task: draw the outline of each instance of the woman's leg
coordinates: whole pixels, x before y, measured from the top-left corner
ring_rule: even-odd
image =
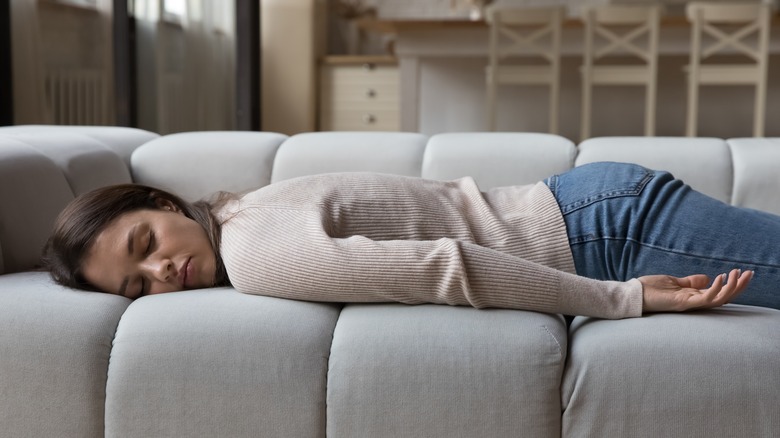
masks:
[[[680,276],[703,273],[712,277],[735,268],[755,270],[755,276],[747,290],[733,302],[780,308],[780,217],[759,211],[733,207],[695,191],[666,172],[652,171],[636,165],[613,163],[596,163],[576,168],[546,181],[557,199],[563,213],[578,274],[597,279],[622,280],[652,274],[665,274]]]

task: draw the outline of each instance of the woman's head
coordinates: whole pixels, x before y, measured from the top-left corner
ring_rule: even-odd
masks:
[[[144,295],[207,287],[227,283],[224,268],[218,255],[219,239],[219,228],[206,203],[191,204],[170,193],[143,185],[125,184],[98,189],[78,197],[67,206],[56,220],[53,232],[45,248],[43,262],[56,282],[70,287],[114,293],[134,298]]]

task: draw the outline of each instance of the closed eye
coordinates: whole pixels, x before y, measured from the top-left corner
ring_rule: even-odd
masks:
[[[155,235],[151,230],[149,233],[148,245],[145,251],[145,255],[149,255],[151,253],[155,239]]]

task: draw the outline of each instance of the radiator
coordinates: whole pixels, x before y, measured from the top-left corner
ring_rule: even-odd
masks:
[[[110,121],[110,109],[107,104],[107,97],[106,82],[103,71],[98,70],[65,70],[61,71],[49,71],[46,77],[46,94],[50,112],[56,125],[107,125]]]

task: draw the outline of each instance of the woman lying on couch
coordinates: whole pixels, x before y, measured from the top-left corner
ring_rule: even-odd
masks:
[[[165,191],[135,184],[102,188],[76,198],[60,215],[45,250],[44,262],[55,281],[63,285],[137,298],[146,295],[232,284],[239,292],[311,301],[433,303],[518,309],[609,318],[635,317],[650,312],[711,308],[731,302],[780,308],[780,216],[733,207],[702,195],[668,174],[629,164],[597,163],[579,167],[534,185],[503,187],[481,192],[471,177],[447,182],[382,174],[352,173],[316,175],[275,183],[242,196],[223,196],[215,203],[189,203]]]

